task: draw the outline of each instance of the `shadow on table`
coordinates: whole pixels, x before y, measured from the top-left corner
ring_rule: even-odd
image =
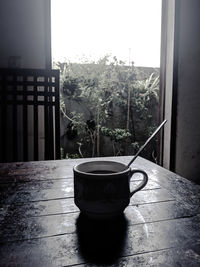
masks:
[[[112,263],[121,255],[123,250],[127,232],[127,221],[124,215],[122,215],[114,219],[110,220],[103,221],[93,220],[88,218],[81,213],[78,218],[76,223],[78,239],[79,251],[83,258],[87,261],[98,264],[108,264]]]

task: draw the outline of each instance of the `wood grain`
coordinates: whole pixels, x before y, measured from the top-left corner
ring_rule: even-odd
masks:
[[[74,165],[89,159],[19,163],[5,164],[0,164],[0,266],[86,266],[90,267],[103,266],[200,266],[200,186],[196,185],[177,175],[139,157],[133,167],[143,169],[149,174],[149,183],[143,190],[136,193],[131,199],[130,204],[126,209],[123,215],[116,220],[106,222],[89,220],[80,213],[73,200],[73,174],[72,169]],[[131,181],[131,187],[135,186],[142,178],[137,174]],[[130,157],[108,158],[110,160],[129,162]]]

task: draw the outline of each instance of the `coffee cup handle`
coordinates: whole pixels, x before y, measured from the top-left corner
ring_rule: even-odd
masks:
[[[146,173],[147,172],[142,171],[144,170],[134,169],[136,170],[131,170],[130,175],[131,178],[134,174],[135,173],[139,173],[143,174],[143,179],[141,183],[133,190],[130,192],[130,198],[134,195],[132,194],[136,194],[135,193],[143,188],[144,188],[148,181],[148,177]]]

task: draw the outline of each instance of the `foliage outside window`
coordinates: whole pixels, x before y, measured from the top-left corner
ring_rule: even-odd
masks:
[[[105,56],[96,63],[56,63],[61,72],[61,98],[62,132],[61,141],[63,145],[62,152],[63,158],[74,157],[87,157],[106,156],[131,155],[135,153],[157,126],[159,91],[159,80],[158,69],[148,75],[142,72],[141,68],[134,67],[134,64],[127,66],[121,61],[114,57]],[[151,160],[156,161],[156,152],[157,148],[156,139],[148,147],[144,153],[143,156]]]

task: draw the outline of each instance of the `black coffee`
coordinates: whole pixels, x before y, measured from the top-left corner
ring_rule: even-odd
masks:
[[[112,174],[117,172],[106,170],[94,170],[96,171],[91,171],[87,173],[96,174]]]

